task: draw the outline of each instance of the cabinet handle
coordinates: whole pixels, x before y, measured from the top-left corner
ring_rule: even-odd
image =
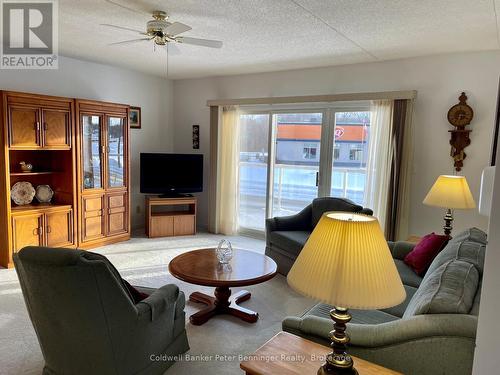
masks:
[[[33,231],[33,235],[37,236],[40,235],[39,230],[39,228],[34,228]]]
[[[36,131],[40,131],[40,122],[38,121],[36,121],[34,125],[34,128]]]
[[[51,226],[47,225],[46,229],[46,233],[48,234],[51,233]]]
[[[44,130],[47,130],[48,129],[48,125],[47,122],[44,122],[43,125]]]

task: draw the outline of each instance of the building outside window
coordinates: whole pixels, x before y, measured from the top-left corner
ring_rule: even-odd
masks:
[[[317,157],[317,149],[316,145],[306,144],[304,144],[303,151],[303,158],[307,160],[315,160]]]
[[[340,157],[340,148],[339,146],[335,146],[334,149],[334,160],[338,160]]]
[[[349,151],[349,160],[354,161],[362,161],[363,159],[363,148],[362,148],[357,145],[352,145],[350,150]]]

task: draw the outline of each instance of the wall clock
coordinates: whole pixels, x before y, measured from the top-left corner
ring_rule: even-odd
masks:
[[[467,155],[463,150],[471,143],[470,136],[471,130],[465,128],[470,124],[474,115],[473,109],[467,104],[467,96],[463,91],[459,98],[459,103],[450,108],[447,115],[448,120],[456,129],[448,131],[451,133],[450,145],[452,146],[450,155],[454,160],[454,166],[456,171],[460,171],[463,167],[463,163]]]

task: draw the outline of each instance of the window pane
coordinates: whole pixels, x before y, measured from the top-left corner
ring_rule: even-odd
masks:
[[[82,143],[83,171],[83,184],[85,189],[100,188],[102,187],[101,180],[101,153],[100,151],[101,125],[99,116],[82,116],[82,122],[83,126],[82,133],[83,138]]]
[[[293,214],[301,210],[317,197],[317,174],[319,170],[320,146],[322,122],[323,118],[322,113],[289,113],[274,115],[273,122],[276,127],[277,134],[276,141],[276,157],[274,169],[272,216],[283,216]]]
[[[331,195],[335,197],[342,197],[347,198],[361,205],[364,205],[364,191],[366,179],[366,166],[368,153],[370,122],[370,111],[352,111],[350,112],[337,112],[335,115],[335,132],[333,165],[331,191]]]
[[[264,230],[266,207],[267,171],[268,151],[269,117],[267,114],[246,114],[240,116],[240,149],[239,172],[239,227],[243,228],[259,230]]]
[[[124,186],[124,118],[110,117],[108,121],[108,180],[108,187],[119,187]]]

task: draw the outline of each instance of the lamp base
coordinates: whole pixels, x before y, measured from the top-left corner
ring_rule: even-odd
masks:
[[[356,375],[358,374],[357,370],[353,367],[353,359],[346,353],[347,345],[349,341],[349,337],[345,332],[347,323],[351,320],[351,316],[348,312],[346,308],[336,307],[330,311],[330,315],[334,323],[334,330],[330,332],[331,345],[333,352],[327,355],[326,363],[318,370],[317,375]]]
[[[326,364],[319,368],[317,375],[358,375],[358,371],[353,367],[349,369],[342,369],[330,367]]]
[[[451,232],[453,228],[452,226],[453,218],[453,214],[451,209],[447,209],[447,211],[444,217],[445,225],[443,226],[444,232],[445,235],[451,238]]]

